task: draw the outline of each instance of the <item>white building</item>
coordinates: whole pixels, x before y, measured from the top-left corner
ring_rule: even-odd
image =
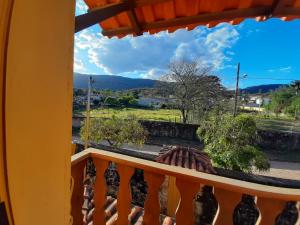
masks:
[[[166,103],[166,100],[165,99],[155,98],[150,98],[140,97],[138,100],[138,104],[142,106],[149,107],[151,106],[155,108],[160,108],[162,104]]]

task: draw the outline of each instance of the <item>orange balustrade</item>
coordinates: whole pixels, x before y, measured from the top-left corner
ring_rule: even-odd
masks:
[[[110,152],[94,149],[88,149],[78,154],[72,156],[72,176],[74,180],[74,185],[72,199],[72,207],[73,225],[83,224],[83,216],[81,210],[83,202],[83,181],[84,165],[88,159],[92,159],[96,169],[96,177],[94,187],[94,200],[93,225],[108,224],[114,224],[121,225],[130,224],[129,220],[142,210],[139,206],[131,208],[131,197],[130,180],[135,168],[143,169],[145,179],[148,185],[148,192],[144,207],[143,214],[135,224],[173,224],[173,220],[169,217],[162,222],[160,218],[160,208],[158,194],[160,187],[163,182],[165,175],[175,177],[176,181],[176,185],[180,193],[181,199],[177,208],[175,219],[177,225],[190,225],[195,224],[194,204],[193,204],[195,196],[200,189],[201,184],[213,186],[215,195],[218,202],[218,211],[214,220],[214,225],[228,225],[233,224],[233,217],[234,209],[240,201],[243,194],[255,196],[260,215],[256,224],[263,225],[270,225],[275,224],[275,219],[281,213],[287,201],[300,201],[300,189],[281,188],[242,181],[182,168],[162,164]],[[118,213],[107,220],[108,213],[105,209],[106,199],[106,183],[104,178],[104,174],[109,162],[115,162],[118,166],[118,171],[120,178],[120,183],[116,206]]]

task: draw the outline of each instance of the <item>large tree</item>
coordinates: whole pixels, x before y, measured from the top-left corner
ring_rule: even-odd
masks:
[[[204,111],[209,109],[214,106],[217,102],[219,97],[223,91],[223,88],[221,84],[220,79],[216,76],[210,75],[211,69],[198,63],[195,61],[185,61],[175,61],[170,64],[168,73],[164,77],[163,75],[163,80],[169,82],[162,83],[165,85],[161,85],[170,93],[171,92],[176,102],[176,107],[181,111],[182,117],[182,122],[187,124],[188,120],[188,116],[191,111],[196,110]]]

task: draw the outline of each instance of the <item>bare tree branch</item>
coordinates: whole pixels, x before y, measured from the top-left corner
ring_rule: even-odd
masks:
[[[163,76],[162,81],[168,81],[163,88],[167,88],[169,92],[171,91],[176,101],[177,108],[181,111],[182,115],[182,119],[183,123],[187,123],[188,115],[190,111],[201,108],[203,109],[210,108],[218,100],[224,89],[219,78],[215,76],[210,75],[212,68],[201,65],[195,61],[190,62],[181,60],[172,62],[169,66],[169,70],[167,74]]]

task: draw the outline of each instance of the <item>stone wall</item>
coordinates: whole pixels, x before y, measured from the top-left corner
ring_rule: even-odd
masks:
[[[151,137],[162,137],[177,138],[187,140],[198,140],[196,132],[199,126],[200,125],[186,124],[170,122],[158,121],[140,120],[141,125],[147,130],[148,130],[150,138]],[[81,127],[85,117],[79,116],[74,116],[73,119],[73,130],[79,129]]]
[[[300,153],[300,133],[291,132],[273,131],[259,130],[258,134],[259,132],[260,139],[259,143],[262,148],[266,150],[279,151],[299,151]]]
[[[153,121],[141,120],[140,122],[143,127],[149,132],[149,137],[161,137],[195,141],[198,140],[197,134],[196,132],[199,126],[199,125],[168,122],[158,121]],[[259,144],[263,150],[281,151],[300,151],[300,133],[290,132],[273,131],[259,130],[259,134],[260,138]],[[84,117],[73,117],[73,131],[77,130],[81,127]]]
[[[186,124],[178,123],[167,122],[153,121],[141,121],[141,123],[145,129],[148,129],[150,137],[165,137],[182,139],[189,140],[198,140],[197,134],[196,132],[199,126],[199,125]],[[258,130],[259,138],[259,144],[263,150],[281,151],[283,152],[290,151],[300,151],[300,133],[294,132],[273,131],[267,130]]]
[[[150,121],[142,120],[144,121],[140,121],[141,125],[147,130],[148,130],[150,136],[155,137],[163,137],[176,138],[188,140],[197,140],[198,138],[196,132],[199,126],[200,125],[189,124],[175,123],[171,122],[155,121]]]

